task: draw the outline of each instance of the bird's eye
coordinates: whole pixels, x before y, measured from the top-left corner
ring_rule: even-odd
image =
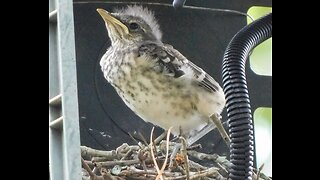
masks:
[[[129,26],[129,28],[132,30],[136,30],[140,27],[139,26],[138,24],[133,22],[134,23],[130,23]]]

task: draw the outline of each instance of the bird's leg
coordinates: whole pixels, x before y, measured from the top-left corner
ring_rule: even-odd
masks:
[[[204,127],[200,130],[195,132],[190,136],[187,139],[187,143],[188,147],[195,143],[197,141],[211,131],[215,128],[216,128],[215,124],[214,124],[210,122],[211,123],[209,123]]]
[[[181,154],[183,155],[185,170],[186,170],[186,179],[188,180],[190,179],[189,170],[188,156],[187,153],[187,142],[185,138],[181,136],[180,138],[182,146],[181,150]]]
[[[221,136],[224,140],[229,147],[231,142],[231,141],[229,136],[225,130],[220,120],[220,119],[217,114],[213,114],[210,118],[212,121],[216,126]]]
[[[163,133],[154,140],[154,143],[157,144],[164,138],[166,137],[168,130],[165,130]]]
[[[174,138],[170,141],[174,142],[179,140],[179,136],[175,136],[177,137],[172,137]]]
[[[173,163],[175,160],[175,158],[178,152],[181,148],[182,144],[179,142],[177,142],[174,146],[170,157],[169,168],[170,171],[173,167]],[[182,131],[181,125],[179,128],[179,136],[175,137],[178,139],[180,139],[179,137],[181,136],[183,132]]]
[[[173,167],[173,164],[175,160],[175,158],[182,145],[181,143],[176,143],[173,148],[172,152],[170,156],[169,169],[170,171]]]

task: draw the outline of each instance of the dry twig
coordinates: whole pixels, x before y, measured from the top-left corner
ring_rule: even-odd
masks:
[[[102,151],[83,146],[81,146],[81,153],[83,157],[92,159],[90,161],[81,159],[84,170],[88,172],[83,174],[83,180],[123,180],[127,179],[148,180],[184,180],[188,179],[193,180],[226,180],[229,173],[230,162],[224,157],[217,154],[208,154],[196,151],[195,149],[199,149],[199,145],[192,147],[187,147],[185,139],[180,136],[180,143],[169,141],[170,133],[171,129],[166,133],[166,140],[162,140],[165,136],[163,133],[153,141],[153,133],[154,129],[152,129],[150,139],[150,144],[146,145],[137,141],[138,145],[128,145],[126,142],[114,150],[108,151]],[[253,175],[253,180],[258,180],[258,175],[261,180],[272,180],[261,172],[262,167],[258,170],[254,170]],[[215,162],[213,166],[208,167],[200,163],[204,160],[209,160]],[[167,165],[168,158],[170,155],[174,157],[175,161],[171,168]],[[180,153],[173,155],[173,151],[178,145],[180,145]],[[194,162],[188,158],[193,157],[200,162]]]

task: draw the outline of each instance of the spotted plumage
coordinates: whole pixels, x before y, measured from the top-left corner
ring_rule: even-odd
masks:
[[[172,133],[177,136],[182,129],[182,135],[189,139],[189,144],[191,144],[213,129],[214,125],[209,121],[209,117],[214,114],[220,115],[225,105],[225,100],[223,92],[218,83],[208,74],[190,61],[170,45],[164,44],[161,40],[162,34],[153,13],[147,9],[140,6],[128,6],[127,8],[118,10],[114,14],[98,8],[98,11],[106,23],[109,37],[111,41],[111,45],[101,59],[100,63],[103,74],[106,79],[115,89],[126,105],[145,121],[150,122],[165,129],[173,127]]]

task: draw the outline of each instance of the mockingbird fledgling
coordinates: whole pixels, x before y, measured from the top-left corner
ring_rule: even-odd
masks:
[[[225,97],[222,89],[216,81],[208,74],[185,57],[170,45],[164,44],[161,40],[162,34],[153,13],[148,9],[141,6],[129,6],[126,8],[118,10],[114,13],[110,13],[102,9],[96,9],[105,22],[111,42],[111,45],[103,56],[100,62],[101,68],[106,79],[111,84],[128,107],[144,120],[165,129],[173,126],[172,133],[175,135],[181,135],[185,137],[190,145],[212,130],[215,126],[210,119],[213,115],[219,116],[225,105]]]

